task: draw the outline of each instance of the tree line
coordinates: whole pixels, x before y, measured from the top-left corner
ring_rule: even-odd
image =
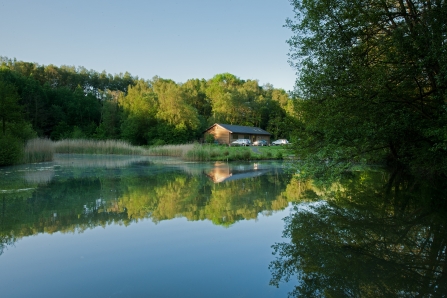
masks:
[[[230,73],[219,74],[208,80],[202,79],[191,79],[184,83],[177,83],[172,80],[156,77],[149,80],[141,79],[128,73],[111,75],[104,71],[100,73],[83,67],[44,65],[0,57],[0,119],[2,127],[1,139],[14,138],[21,141],[37,136],[57,140],[70,138],[119,139],[126,140],[136,145],[173,144],[189,142],[200,139],[204,130],[215,122],[259,127],[271,132],[276,137],[287,137],[296,120],[293,108],[293,98],[284,90],[275,88],[271,85],[260,86],[256,80],[243,80]]]

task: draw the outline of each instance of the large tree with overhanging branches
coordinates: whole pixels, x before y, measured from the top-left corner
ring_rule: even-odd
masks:
[[[290,0],[295,13],[295,18],[287,20],[286,26],[292,30],[293,35],[288,42],[291,48],[290,61],[296,68],[298,76],[296,88],[297,95],[301,98],[298,111],[304,125],[297,144],[298,153],[311,166],[308,172],[326,172],[330,169],[345,169],[353,162],[386,160],[394,164],[407,165],[424,172],[447,173],[447,4],[445,0],[429,1],[409,0],[405,1],[373,0]]]

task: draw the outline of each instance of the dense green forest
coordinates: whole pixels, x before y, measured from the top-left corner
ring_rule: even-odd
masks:
[[[0,62],[0,118],[2,125],[1,140],[8,143],[19,142],[37,136],[57,140],[69,138],[120,139],[126,140],[136,145],[169,144],[185,143],[200,139],[204,130],[215,122],[260,127],[269,131],[276,137],[289,137],[290,127],[296,124],[293,108],[293,100],[285,90],[274,88],[270,85],[260,86],[256,80],[243,80],[229,73],[219,74],[208,80],[202,79],[191,79],[184,83],[177,83],[171,80],[155,77],[150,80],[144,80],[127,73],[116,75],[86,69],[82,67],[42,65],[1,57]]]

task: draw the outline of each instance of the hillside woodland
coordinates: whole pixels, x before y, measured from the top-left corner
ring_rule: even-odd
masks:
[[[128,73],[112,75],[104,71],[100,73],[83,67],[43,65],[2,57],[0,61],[0,116],[1,130],[0,143],[11,144],[6,155],[13,155],[25,140],[35,137],[49,138],[53,140],[84,138],[91,139],[119,139],[127,141],[134,145],[148,145],[179,144],[199,140],[204,130],[215,122],[260,127],[272,133],[274,137],[290,137],[289,132],[297,123],[293,107],[293,98],[283,89],[276,89],[271,85],[260,86],[256,80],[243,80],[229,73],[219,74],[208,80],[202,79],[191,79],[183,83],[179,83],[156,76],[150,80],[143,80]]]

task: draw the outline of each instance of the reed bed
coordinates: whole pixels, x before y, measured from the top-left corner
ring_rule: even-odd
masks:
[[[24,152],[24,163],[33,163],[40,162],[49,161],[53,160],[54,152],[55,154],[55,150],[52,140],[39,138],[29,140],[25,145]]]
[[[218,155],[217,151],[219,151],[214,147],[210,145],[203,145],[195,144],[191,150],[187,151],[183,157],[183,159],[190,161],[210,161],[212,157],[214,157]]]
[[[195,144],[169,145],[157,146],[146,148],[132,145],[125,141],[119,140],[99,140],[77,139],[68,139],[54,142],[48,139],[34,139],[27,142],[24,152],[24,163],[31,163],[49,161],[53,160],[54,153],[79,154],[127,155],[152,156],[162,156],[177,157],[186,161],[220,161],[243,160],[272,159],[283,159],[282,150],[280,151],[276,148],[258,148],[259,152],[255,153],[249,148],[231,148],[224,146],[217,146],[209,144]]]
[[[68,139],[54,142],[55,151],[56,153],[89,154],[105,154],[128,155],[148,155],[148,150],[138,146],[134,146],[125,141],[119,140],[97,140],[77,139],[73,140]]]
[[[192,144],[185,144],[181,145],[168,145],[158,146],[152,147],[148,149],[148,155],[155,156],[169,156],[176,157],[185,158],[190,151],[195,150],[196,145]]]

